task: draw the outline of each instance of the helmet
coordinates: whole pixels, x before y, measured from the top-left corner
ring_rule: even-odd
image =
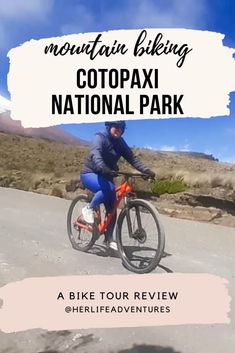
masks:
[[[121,129],[123,134],[126,128],[126,122],[124,121],[107,121],[109,122],[105,122],[105,126],[109,129],[113,127],[116,127]]]

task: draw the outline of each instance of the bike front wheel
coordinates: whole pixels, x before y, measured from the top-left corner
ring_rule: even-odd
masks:
[[[129,200],[127,205],[121,212],[118,219],[116,231],[117,242],[120,255],[124,265],[130,271],[138,273],[146,273],[150,272],[156,268],[160,261],[164,250],[165,242],[165,235],[163,227],[160,221],[159,213],[151,203],[140,199],[132,199],[134,200]]]
[[[88,251],[92,247],[95,242],[97,238],[97,230],[95,225],[90,225],[84,222],[82,215],[82,208],[86,206],[89,201],[88,195],[82,194],[74,199],[71,204],[68,211],[67,218],[67,230],[70,241],[74,249],[82,251]]]

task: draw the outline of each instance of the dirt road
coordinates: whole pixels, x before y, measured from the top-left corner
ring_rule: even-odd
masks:
[[[235,229],[204,223],[162,217],[166,233],[166,251],[168,255],[162,259],[161,264],[154,273],[176,272],[189,273],[208,273],[223,277],[229,280],[229,293],[233,298],[230,316],[233,322],[228,325],[190,325],[161,327],[106,329],[66,331],[56,331],[48,332],[40,329],[16,333],[7,334],[0,332],[0,353],[39,353],[80,352],[157,353],[233,353],[235,348],[235,281],[234,277],[235,259]],[[66,214],[70,201],[11,189],[0,188],[0,286],[29,277],[68,275],[104,274],[109,275],[130,273],[122,266],[119,258],[108,257],[104,248],[100,246],[97,254],[89,254],[78,252],[72,249],[66,235]]]

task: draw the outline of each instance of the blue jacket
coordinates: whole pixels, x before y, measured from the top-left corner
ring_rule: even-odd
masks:
[[[121,156],[134,167],[134,168],[143,173],[149,172],[149,168],[139,161],[139,159],[135,156],[130,148],[122,137],[116,139],[111,136],[108,131],[104,131],[96,134],[94,139],[91,144],[90,148],[90,152],[85,162],[85,164],[81,172],[82,173],[102,173],[102,168],[107,167],[113,170],[118,170],[117,163]]]

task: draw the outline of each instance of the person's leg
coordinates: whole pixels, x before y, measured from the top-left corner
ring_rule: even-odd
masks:
[[[108,180],[102,176],[94,173],[88,173],[86,174],[81,174],[81,180],[84,186],[88,189],[94,193],[94,195],[91,201],[89,206],[94,209],[97,206],[103,202],[105,206],[107,211],[111,211],[113,207],[115,200],[115,186],[113,182]]]
[[[107,213],[111,212],[113,209],[115,202],[116,196],[115,189],[115,185],[112,181],[105,179],[102,175],[98,177],[99,184],[101,188],[101,192],[103,193],[103,202],[105,206],[106,210]],[[109,243],[113,242],[113,232],[115,227],[117,215],[117,213],[115,212],[112,219],[107,227],[105,234],[105,242]]]
[[[116,196],[115,191],[115,186],[113,182],[107,179],[100,175],[93,173],[89,173],[85,174],[81,174],[81,180],[84,186],[95,194],[91,201],[89,205],[90,208],[93,209],[100,204],[104,203],[107,212],[111,212],[114,206]],[[117,215],[116,211],[109,224],[105,233],[105,241],[110,244],[113,240],[113,233],[116,222]]]
[[[105,242],[109,242],[109,243],[113,241],[113,234],[116,222],[117,217],[117,213],[116,211],[108,226],[105,233]]]
[[[100,186],[99,188],[98,178],[97,174],[93,173],[88,173],[84,174],[80,174],[80,179],[84,186],[86,188],[92,192],[94,193],[93,199],[92,200],[90,204],[89,204],[85,207],[83,207],[82,212],[84,220],[88,223],[93,224],[94,222],[94,213],[93,209],[99,204],[103,202],[103,195],[101,191],[100,193]]]

